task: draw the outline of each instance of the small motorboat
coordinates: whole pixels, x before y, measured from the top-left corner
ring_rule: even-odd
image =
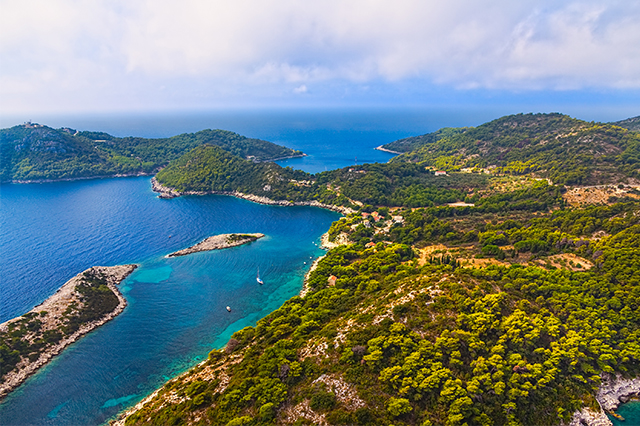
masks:
[[[228,306],[226,306],[226,310],[229,312],[231,312],[231,308]]]
[[[260,285],[263,285],[264,283],[262,279],[260,278],[259,271],[259,266],[258,268],[256,280]]]

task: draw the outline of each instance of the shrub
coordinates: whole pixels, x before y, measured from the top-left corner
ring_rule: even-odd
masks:
[[[410,412],[414,409],[413,408],[408,400],[404,398],[391,398],[387,403],[387,410],[393,417],[397,417]]]
[[[324,410],[328,410],[332,408],[336,405],[336,397],[334,393],[328,392],[320,392],[313,395],[310,401],[310,407],[315,411]]]

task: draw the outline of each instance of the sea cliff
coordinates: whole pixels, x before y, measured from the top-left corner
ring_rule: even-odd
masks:
[[[0,340],[14,350],[10,359],[5,359],[2,368],[3,375],[0,385],[0,399],[3,398],[68,346],[84,335],[109,321],[122,312],[127,304],[125,299],[116,286],[136,269],[137,265],[120,265],[109,267],[92,267],[74,277],[62,286],[56,293],[24,315],[0,324]],[[20,350],[14,348],[18,341]]]

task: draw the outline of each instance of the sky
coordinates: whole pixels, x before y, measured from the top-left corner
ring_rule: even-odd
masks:
[[[305,0],[0,0],[0,114],[201,110],[207,108],[397,106],[458,106],[507,105],[553,109],[572,108],[602,109],[621,118],[640,114],[640,1],[484,0],[325,0],[316,2]]]

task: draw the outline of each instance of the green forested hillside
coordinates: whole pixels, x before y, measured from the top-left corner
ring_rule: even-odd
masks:
[[[297,173],[289,169],[285,169],[273,163],[256,163],[240,158],[217,146],[209,145],[204,145],[194,149],[173,162],[156,175],[157,181],[180,191],[236,191],[256,193],[264,191],[265,186],[271,184],[285,186]]]
[[[62,179],[123,174],[150,173],[165,165],[195,147],[206,143],[219,146],[239,156],[257,161],[265,161],[288,156],[302,155],[302,153],[265,141],[247,138],[231,132],[220,130],[205,130],[192,134],[184,134],[168,138],[150,139],[133,137],[119,138],[100,132],[77,132],[69,128],[53,129],[42,125],[27,123],[27,124],[0,130],[0,181],[5,182],[19,180]]]
[[[205,145],[197,148],[172,163],[157,174],[156,179],[164,185],[180,191],[238,191],[271,198],[276,200],[303,201],[315,200],[325,203],[344,206],[358,207],[358,203],[368,205],[408,206],[419,207],[438,205],[464,200],[474,189],[484,188],[487,184],[487,177],[462,173],[442,178],[419,166],[412,164],[368,164],[329,171],[314,175],[269,163],[253,163],[232,155],[217,147]]]
[[[506,116],[474,128],[455,129],[444,129],[435,133],[388,144],[383,147],[399,150],[399,146],[405,146],[413,150],[391,160],[394,162],[414,162],[422,165],[445,170],[459,170],[465,168],[489,169],[496,173],[518,175],[534,173],[538,176],[549,178],[555,183],[566,185],[612,183],[640,177],[640,134],[609,124],[591,123],[556,114],[522,114]]]
[[[629,130],[638,131],[640,131],[640,116],[630,118],[623,120],[611,123],[610,124],[625,128]]]
[[[405,222],[391,225],[391,240],[381,229],[382,239],[371,248],[365,244],[375,239],[362,234],[363,217],[358,213],[335,223],[356,243],[331,250],[310,276],[310,294],[293,298],[261,321],[234,334],[225,349],[211,352],[208,361],[185,375],[166,384],[149,404],[129,417],[126,424],[296,425],[556,425],[569,420],[576,409],[596,405],[592,395],[605,373],[639,374],[640,370],[640,279],[636,272],[640,266],[640,204],[628,203],[605,207],[560,211],[532,218],[516,212],[491,214],[472,212],[438,216],[439,209],[400,212]],[[493,261],[483,266],[462,266],[467,255]],[[494,252],[482,254],[489,245],[511,253],[499,263]],[[579,265],[571,260],[554,266],[558,256],[582,260]],[[543,241],[544,248],[531,252],[531,240]],[[421,255],[435,242],[441,242],[429,257]],[[404,240],[403,234],[420,251],[393,239]],[[516,252],[506,247],[514,242],[524,242]],[[385,219],[388,210],[381,209],[378,213]],[[593,239],[594,232],[606,237]],[[327,279],[336,276],[335,286]]]
[[[419,136],[415,136],[402,139],[383,145],[382,147],[389,150],[400,153],[404,153],[409,152],[426,145],[434,143],[445,137],[451,137],[465,132],[471,128],[464,128],[443,128],[431,133]]]

